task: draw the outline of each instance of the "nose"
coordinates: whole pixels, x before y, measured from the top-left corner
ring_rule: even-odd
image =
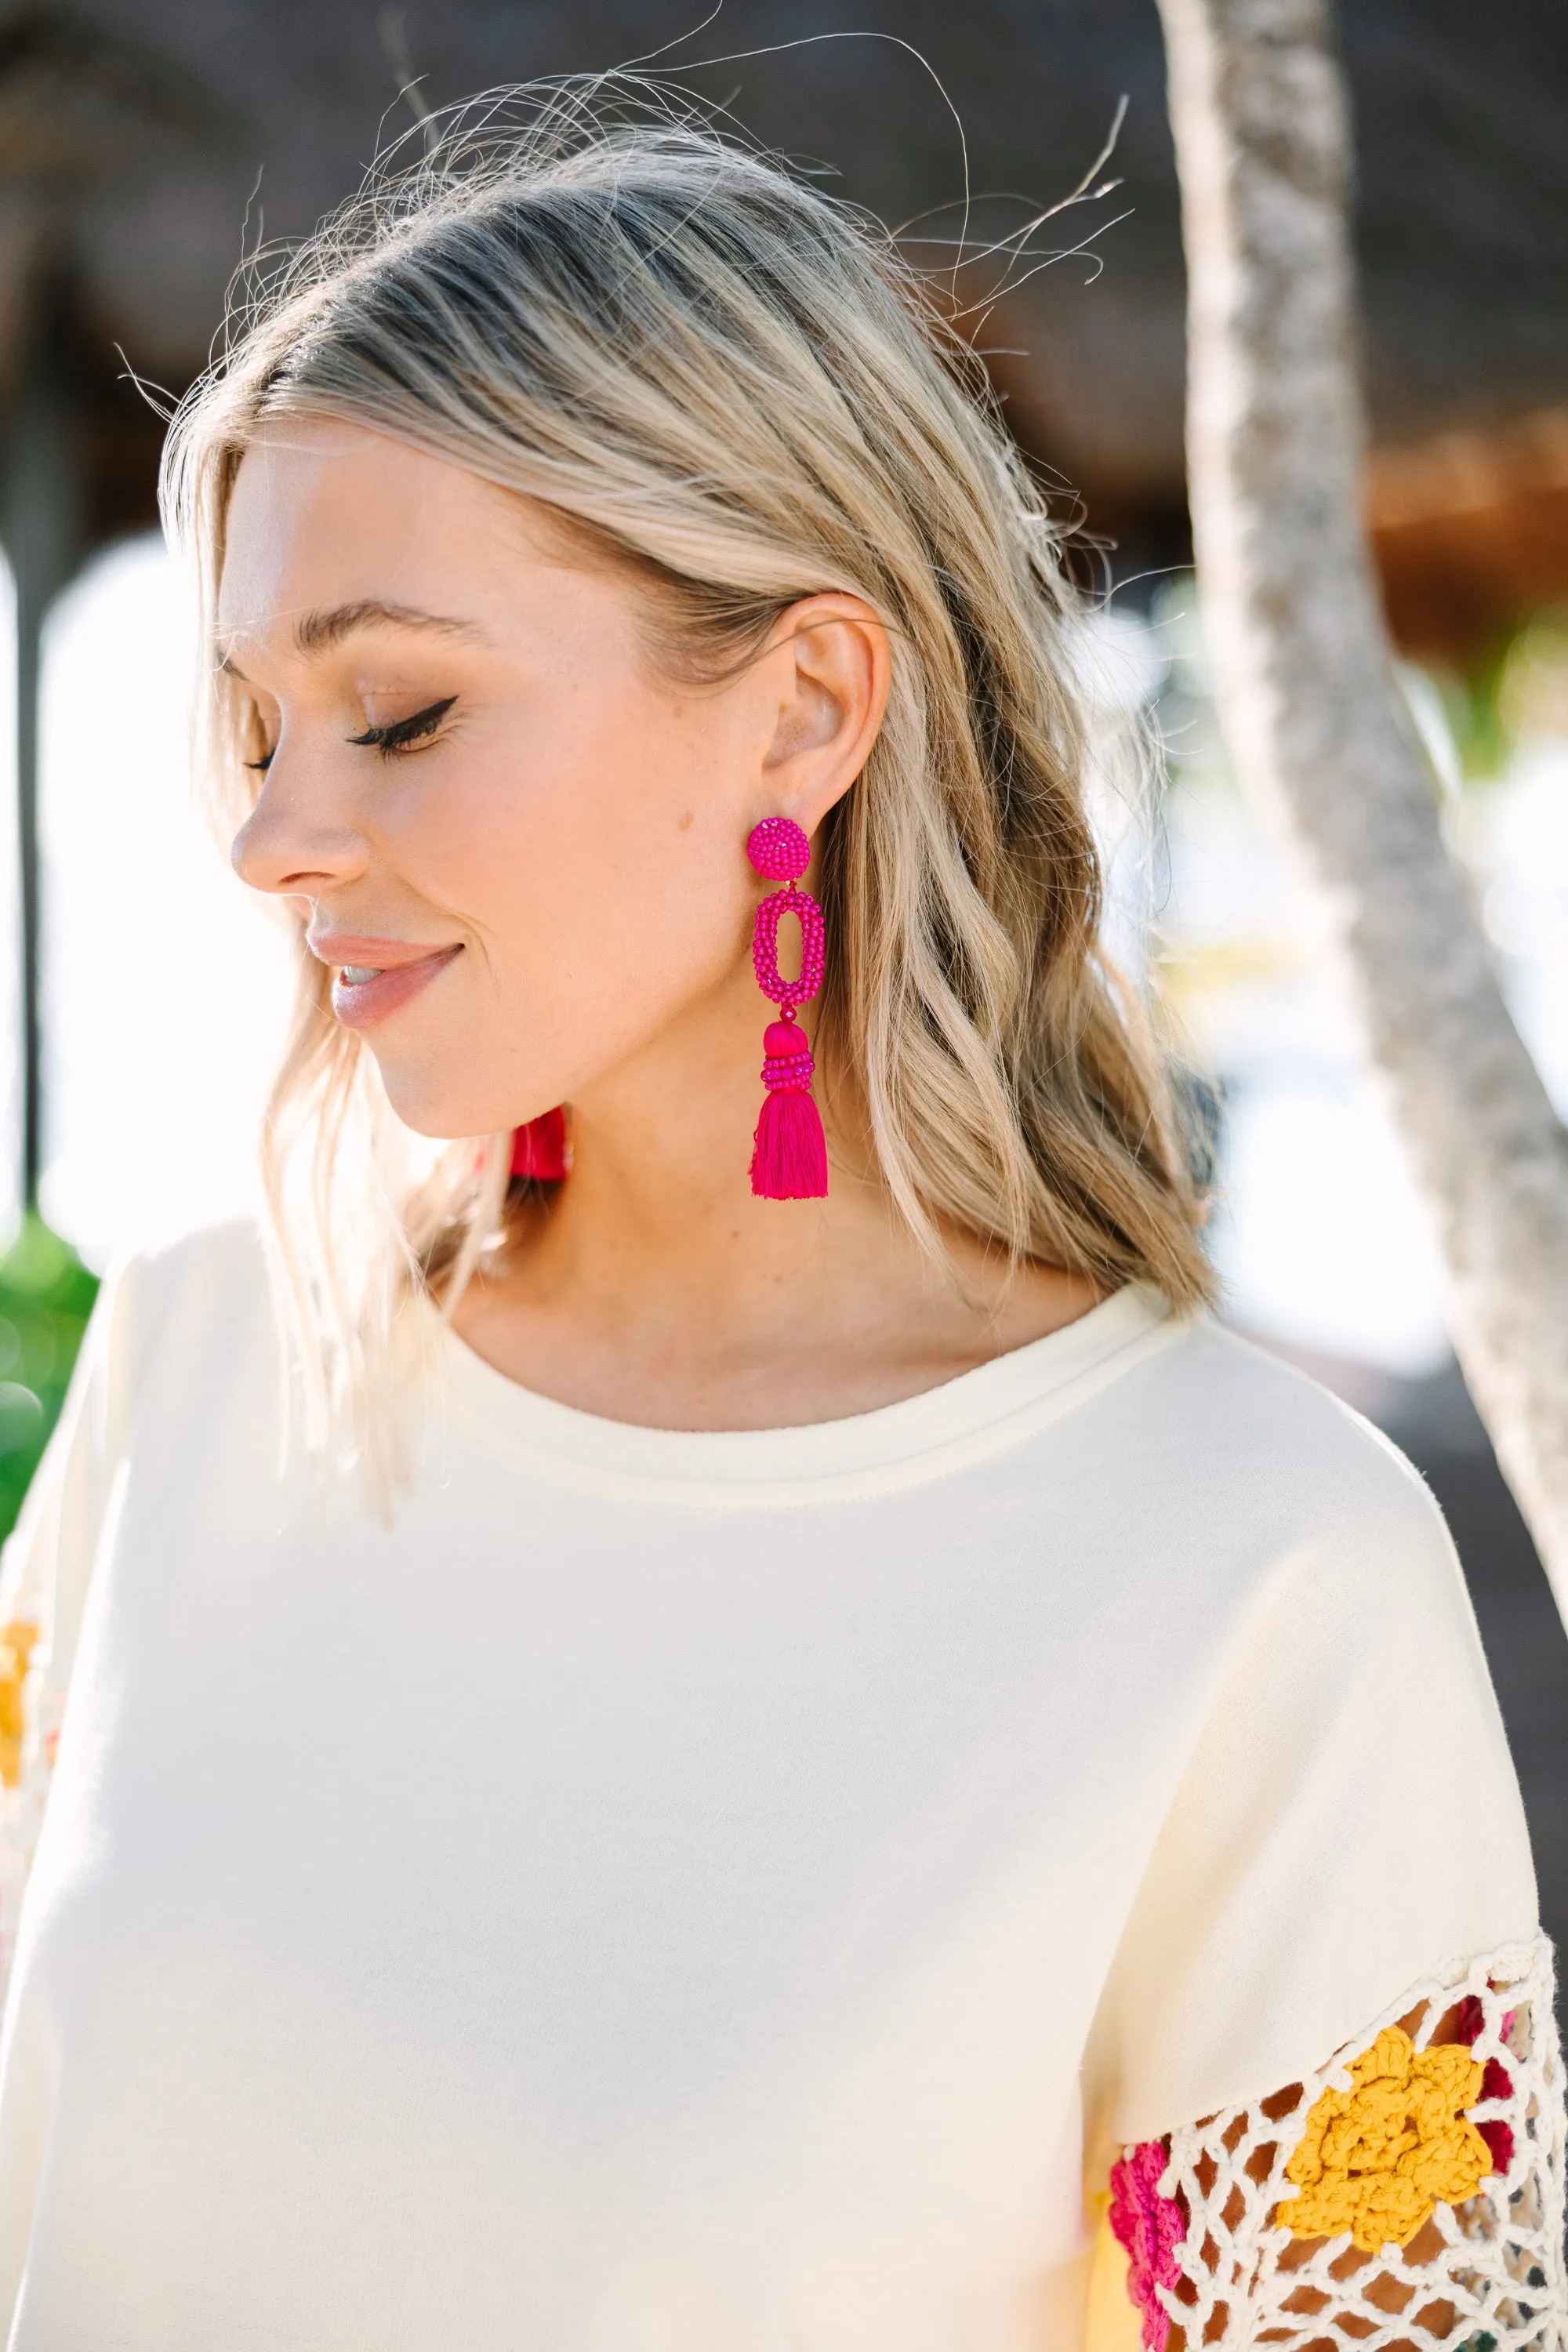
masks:
[[[369,845],[359,830],[326,804],[321,793],[312,790],[297,764],[275,755],[251,812],[231,843],[231,863],[242,880],[256,890],[279,895],[317,897],[332,886],[355,879],[366,870]]]

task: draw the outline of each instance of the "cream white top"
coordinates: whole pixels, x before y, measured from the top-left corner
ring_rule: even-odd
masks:
[[[1071,2352],[1081,2342],[1087,2210],[1118,2143],[1164,2132],[1302,2077],[1435,1965],[1535,1934],[1531,1864],[1502,1730],[1452,1548],[1426,1490],[1387,1444],[1325,1392],[1215,1328],[1126,1291],[1070,1327],[916,1399],[828,1425],[752,1433],[671,1433],[609,1423],[522,1391],[435,1327],[416,1484],[389,1528],[279,1471],[276,1347],[257,1240],[237,1228],[133,1264],[101,1303],[68,1408],[5,1561],[0,1614],[38,1617],[27,1787],[7,1799],[14,1844],[26,1845],[60,1693],[67,1719],[16,1946],[0,2053],[0,2322],[18,2352]]]

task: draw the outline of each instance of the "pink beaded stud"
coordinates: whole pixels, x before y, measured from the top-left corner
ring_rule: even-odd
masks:
[[[794,884],[806,871],[810,861],[809,839],[801,826],[787,818],[773,817],[762,821],[752,830],[746,844],[748,858],[762,877]]]
[[[774,1200],[826,1197],[828,1189],[826,1144],[820,1118],[810,1090],[815,1067],[808,1041],[795,1021],[795,1006],[818,993],[826,971],[826,928],[819,902],[796,887],[810,861],[810,844],[802,827],[787,818],[773,817],[762,821],[748,836],[747,854],[755,870],[765,878],[786,882],[787,887],[771,894],[756,909],[752,961],[760,990],[780,1006],[783,1018],[769,1024],[765,1036],[763,1080],[767,1091],[756,1129],[751,1171],[752,1194]],[[778,923],[790,913],[799,921],[803,940],[799,979],[786,982],[778,969]]]

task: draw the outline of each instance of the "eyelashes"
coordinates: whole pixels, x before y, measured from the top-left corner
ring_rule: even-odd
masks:
[[[427,739],[436,732],[458,698],[453,695],[441,699],[397,721],[367,730],[364,733],[348,740],[354,747],[374,749],[384,757],[393,755]],[[268,750],[261,758],[245,762],[246,767],[263,773],[270,765],[274,751]]]
[[[456,702],[457,697],[447,697],[402,719],[379,728],[373,727],[361,735],[348,740],[357,747],[375,749],[385,755],[405,749],[433,734]]]

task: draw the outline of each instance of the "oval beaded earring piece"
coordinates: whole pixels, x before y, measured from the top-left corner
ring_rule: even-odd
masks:
[[[767,1091],[755,1132],[751,1177],[753,1196],[776,1200],[824,1198],[828,1191],[826,1144],[821,1119],[810,1090],[815,1066],[807,1038],[795,1021],[795,1007],[817,994],[825,973],[825,923],[818,901],[796,887],[811,858],[805,832],[789,818],[771,817],[755,826],[747,839],[747,856],[759,876],[787,884],[757,907],[753,940],[753,963],[759,989],[780,1007],[782,1016],[765,1030],[763,1079]],[[801,971],[796,981],[784,981],[778,969],[777,946],[780,921],[792,913],[799,920],[802,938]]]

